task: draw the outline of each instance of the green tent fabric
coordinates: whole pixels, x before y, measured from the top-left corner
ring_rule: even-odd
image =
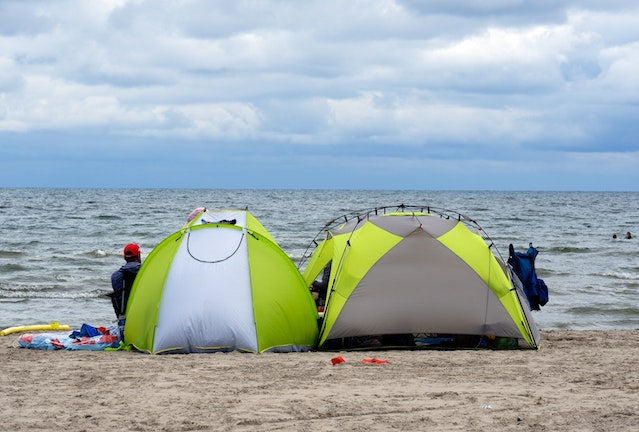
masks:
[[[126,342],[140,350],[152,353],[179,353],[225,351],[235,350],[260,353],[265,351],[284,352],[309,350],[315,345],[318,333],[316,308],[307,286],[297,268],[262,225],[248,211],[236,210],[204,211],[179,231],[169,236],[152,251],[142,265],[135,282],[128,303],[124,333]]]
[[[401,211],[379,214],[379,209],[359,215],[338,226],[331,226],[325,229],[326,237],[315,249],[304,271],[305,282],[311,285],[327,265],[331,266],[325,311],[319,338],[320,347],[330,340],[368,335],[435,334],[473,335],[491,338],[516,338],[524,346],[537,349],[540,337],[519,282],[502,260],[495,257],[483,237],[477,234],[482,229],[471,220],[460,215],[456,217],[421,207],[411,210],[405,206],[400,206]]]

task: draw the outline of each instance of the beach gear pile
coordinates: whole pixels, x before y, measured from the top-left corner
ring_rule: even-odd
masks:
[[[28,333],[21,334],[18,339],[18,343],[20,347],[46,350],[81,350],[102,351],[109,348],[117,348],[120,344],[120,331],[117,326],[103,327],[94,327],[88,324],[83,324],[80,329],[70,333],[66,332],[50,332]]]

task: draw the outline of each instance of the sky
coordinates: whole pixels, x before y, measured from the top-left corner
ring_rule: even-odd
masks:
[[[639,4],[634,0],[468,0],[380,0],[258,1],[134,0],[48,1],[0,0],[0,187],[109,187],[335,189],[639,191]]]

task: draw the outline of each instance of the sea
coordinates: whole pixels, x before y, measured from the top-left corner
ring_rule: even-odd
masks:
[[[123,264],[122,249],[129,242],[140,244],[143,259],[166,237],[182,228],[188,215],[194,208],[202,206],[212,209],[247,209],[258,218],[292,260],[303,270],[305,252],[328,222],[350,212],[378,207],[406,205],[425,206],[457,212],[474,219],[495,244],[493,250],[505,260],[508,256],[508,245],[512,243],[517,251],[525,251],[531,242],[539,251],[536,261],[537,274],[549,286],[549,303],[532,315],[541,329],[639,329],[639,236],[639,192],[621,192],[346,190],[300,190],[156,189],[0,188],[0,327],[57,322],[79,328],[84,322],[99,327],[114,324],[115,316],[110,301],[105,295],[111,291],[109,275]],[[630,232],[633,238],[625,239],[625,232]]]

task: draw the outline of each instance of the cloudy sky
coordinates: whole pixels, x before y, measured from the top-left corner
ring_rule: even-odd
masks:
[[[635,1],[488,0],[196,1],[122,0],[52,1],[0,0],[0,186],[119,187],[426,189],[639,190],[639,4]]]

